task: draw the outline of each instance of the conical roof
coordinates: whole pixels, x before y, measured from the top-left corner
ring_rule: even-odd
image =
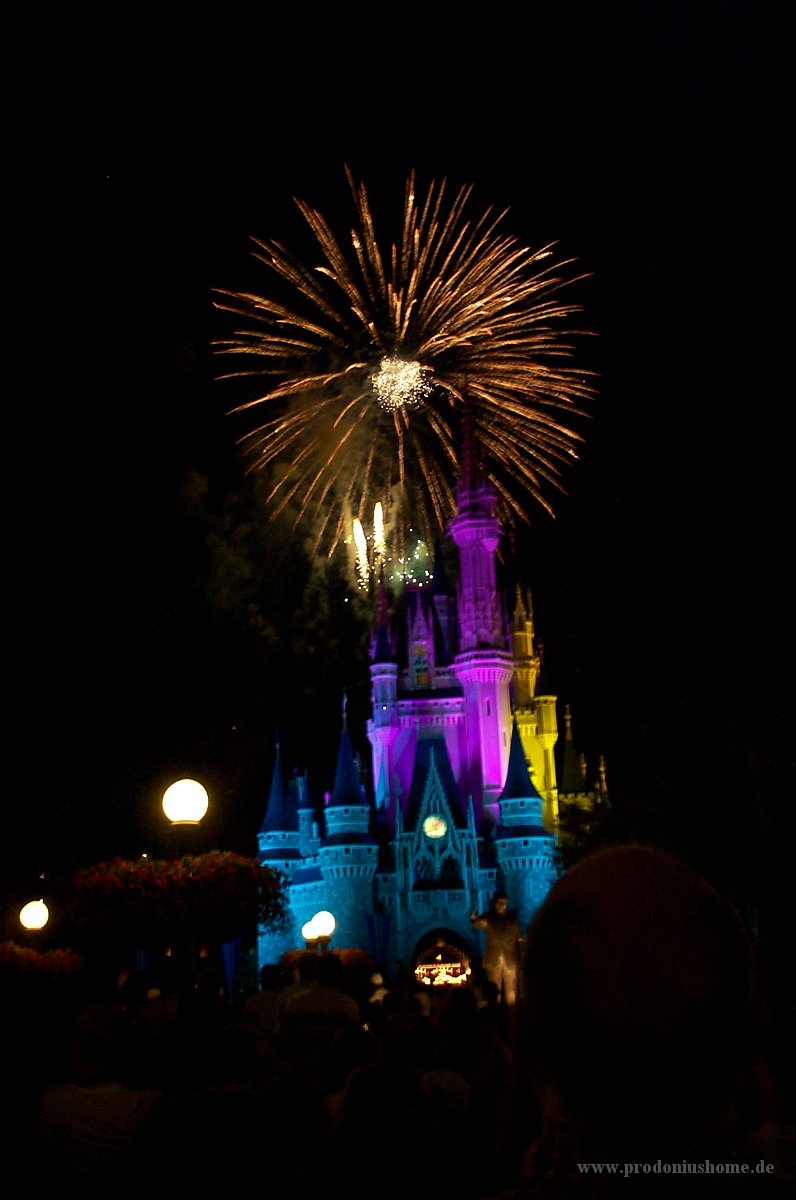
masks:
[[[565,709],[565,731],[563,747],[560,784],[559,791],[565,794],[577,794],[586,791],[580,757],[576,751],[572,729],[571,711],[568,704]]]
[[[367,803],[363,793],[360,771],[347,728],[345,726],[341,732],[334,784],[327,807],[360,805]]]
[[[530,776],[516,721],[513,719],[509,758],[505,782],[499,800],[535,798],[542,799]]]
[[[290,791],[286,785],[282,773],[279,746],[277,742],[275,762],[273,770],[268,802],[264,818],[260,828],[260,833],[275,832],[293,832],[298,830],[298,816]]]

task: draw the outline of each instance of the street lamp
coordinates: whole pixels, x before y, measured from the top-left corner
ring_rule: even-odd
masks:
[[[193,778],[180,778],[165,789],[161,802],[162,810],[170,823],[169,852],[180,857],[196,854],[198,849],[198,827],[207,813],[209,805],[208,792],[202,784]],[[195,953],[197,949],[191,935],[177,937],[173,945],[167,949],[166,956],[175,959],[183,988],[187,989],[195,987]],[[199,946],[198,951],[200,958],[207,955],[207,950]]]
[[[163,794],[161,804],[164,813],[170,823],[170,833],[168,837],[168,853],[180,856],[199,853],[200,849],[199,826],[208,812],[209,800],[207,791],[201,783],[191,778],[181,778],[170,785]]]
[[[49,911],[47,906],[42,899],[38,899],[25,904],[20,911],[19,916],[20,924],[27,930],[35,931],[40,930],[46,925],[49,919]]]
[[[308,950],[312,949],[321,954],[327,950],[332,935],[336,926],[336,922],[332,913],[326,910],[322,910],[314,915],[311,919],[303,925],[301,932]]]
[[[162,809],[172,825],[198,825],[207,813],[209,802],[208,793],[202,784],[193,779],[184,778],[172,783],[166,790],[162,798]]]

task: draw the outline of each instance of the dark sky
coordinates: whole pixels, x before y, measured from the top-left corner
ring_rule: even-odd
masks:
[[[284,650],[263,656],[240,603],[219,604],[211,536],[244,474],[225,390],[213,377],[211,288],[263,286],[249,253],[249,235],[290,240],[300,232],[294,194],[348,220],[344,163],[368,183],[374,206],[399,200],[407,172],[474,185],[477,202],[511,208],[505,226],[531,245],[553,241],[589,275],[578,295],[596,337],[583,358],[601,377],[583,454],[551,521],[540,513],[522,547],[555,688],[574,705],[577,738],[591,759],[604,752],[616,796],[664,811],[666,823],[693,826],[698,859],[721,871],[792,836],[792,729],[789,571],[791,378],[786,378],[785,279],[790,277],[789,93],[792,53],[790,5],[729,2],[637,6],[554,3],[488,4],[473,18],[461,4],[285,5],[207,2],[123,8],[77,3],[17,18],[8,39],[16,92],[6,147],[11,324],[7,336],[5,732],[8,878],[141,849],[156,829],[160,792],[175,772],[203,774],[216,800],[216,837],[248,846],[267,799]],[[311,730],[282,730],[295,764],[326,770],[339,725],[335,709],[321,731],[314,698]],[[269,553],[269,532],[253,506],[244,514],[269,563],[275,612],[290,594],[290,559]],[[206,480],[203,518],[185,501]],[[319,694],[340,680],[319,666]]]

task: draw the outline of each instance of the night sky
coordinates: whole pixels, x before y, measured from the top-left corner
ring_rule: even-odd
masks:
[[[553,521],[540,510],[519,542],[552,683],[573,708],[576,740],[592,763],[605,754],[609,786],[624,810],[655,817],[718,881],[752,893],[784,870],[783,844],[794,835],[790,607],[790,379],[786,379],[785,280],[790,274],[790,5],[731,2],[663,5],[488,4],[475,20],[461,4],[286,5],[210,1],[123,8],[77,3],[11,21],[8,42],[15,97],[7,143],[6,261],[11,264],[6,345],[4,750],[6,879],[21,887],[36,874],[157,845],[160,793],[176,774],[195,773],[211,787],[216,823],[209,835],[233,848],[251,849],[267,796],[277,724],[285,760],[330,787],[342,685],[351,690],[352,735],[363,743],[368,679],[351,678],[337,596],[329,602],[335,642],[326,657],[308,620],[299,681],[284,691],[298,568],[284,538],[263,520],[235,440],[240,434],[209,347],[221,330],[210,300],[213,287],[262,289],[267,281],[249,255],[249,235],[302,244],[294,195],[315,204],[338,226],[350,216],[344,164],[367,183],[375,210],[400,204],[406,175],[474,184],[475,205],[510,209],[504,227],[532,246],[555,241],[589,278],[577,286],[585,325],[598,336],[581,347],[579,361],[600,374],[582,458],[570,471]],[[259,563],[264,579],[257,599],[218,566],[233,545],[236,564]]]

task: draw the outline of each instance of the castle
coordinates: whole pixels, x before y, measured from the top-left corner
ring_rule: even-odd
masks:
[[[469,913],[486,909],[496,889],[504,891],[524,928],[561,870],[557,842],[560,804],[589,809],[595,800],[575,751],[568,709],[558,785],[555,751],[558,738],[557,698],[550,690],[535,635],[530,597],[517,590],[511,613],[506,611],[498,588],[496,562],[501,533],[496,494],[480,470],[467,465],[461,474],[455,514],[447,530],[458,552],[458,586],[449,589],[439,547],[430,586],[407,585],[391,621],[384,581],[380,582],[370,664],[372,713],[366,730],[372,751],[372,789],[366,789],[345,721],[345,705],[334,784],[319,815],[301,775],[285,781],[278,748],[266,811],[258,836],[260,862],[286,875],[290,922],[285,931],[259,930],[259,963],[276,962],[285,951],[303,946],[302,927],[319,911],[332,912],[336,922],[332,947],[364,949],[386,971],[447,972],[449,982],[479,961],[483,948]]]

